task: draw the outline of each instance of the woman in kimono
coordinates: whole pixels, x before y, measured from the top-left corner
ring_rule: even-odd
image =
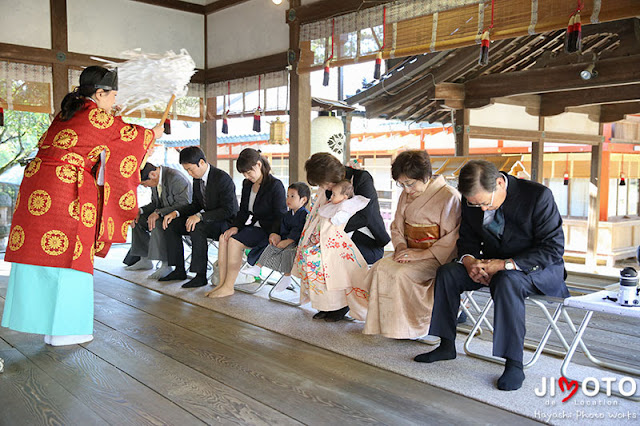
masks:
[[[434,297],[433,284],[438,267],[452,260],[456,255],[456,245],[461,217],[460,193],[448,184],[442,176],[433,177],[429,156],[426,151],[405,151],[397,156],[392,165],[392,177],[403,191],[399,199],[394,221],[391,226],[392,241],[395,250],[393,254],[377,262],[369,271],[362,287],[368,292],[368,311],[363,334],[377,334],[396,339],[418,339],[428,334]]]
[[[366,313],[366,294],[359,288],[368,264],[373,264],[383,256],[384,247],[390,240],[381,217],[377,194],[372,177],[367,171],[345,167],[339,160],[329,153],[316,153],[309,158],[305,164],[307,179],[310,185],[319,187],[301,237],[296,258],[297,276],[301,277],[301,304],[311,301],[312,307],[320,311],[312,318],[330,321],[340,321],[351,309],[351,317],[364,320]],[[339,256],[352,257],[353,261],[348,272],[332,268],[330,260],[323,265],[318,258],[328,256],[327,250],[334,250],[316,239],[319,223],[318,210],[330,201],[332,188],[346,178],[352,183],[355,195],[359,195],[369,199],[369,203],[349,219],[343,230],[348,241],[342,241]],[[364,258],[365,264],[359,259]],[[331,258],[336,253],[330,253]]]
[[[147,150],[155,138],[163,133],[160,125],[152,130],[126,123],[119,117],[111,115],[117,89],[117,74],[102,67],[90,66],[81,73],[79,87],[63,99],[60,112],[40,140],[36,157],[26,167],[16,202],[5,260],[13,263],[5,302],[2,326],[23,332],[45,335],[45,343],[56,346],[88,342],[93,339],[93,255],[105,256],[112,242],[126,242],[128,228],[138,213],[136,194],[140,178],[139,169]]]

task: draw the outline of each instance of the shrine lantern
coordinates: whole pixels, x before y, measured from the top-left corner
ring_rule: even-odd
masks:
[[[311,126],[311,155],[320,152],[329,152],[341,161],[343,161],[343,154],[345,147],[346,136],[343,123],[341,119],[335,116],[335,113],[328,111],[320,111],[319,116],[312,121]]]
[[[275,121],[269,121],[270,127],[270,135],[268,143],[271,144],[277,144],[282,145],[287,143],[286,136],[286,122],[282,121],[281,122],[278,116]]]

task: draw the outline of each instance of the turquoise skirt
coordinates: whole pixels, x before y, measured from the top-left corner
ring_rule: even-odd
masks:
[[[92,274],[71,269],[30,265],[17,263],[12,263],[1,326],[18,331],[29,333],[51,335],[88,335],[93,334],[93,317],[94,313],[93,298],[93,278]]]

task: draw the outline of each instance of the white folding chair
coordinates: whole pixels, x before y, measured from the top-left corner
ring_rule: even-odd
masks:
[[[185,262],[189,262],[190,263],[192,255],[192,243],[191,239],[189,235],[183,235],[182,239],[189,249],[189,255],[185,258]],[[207,279],[209,279],[214,272],[214,261],[212,261],[208,252],[207,255]],[[218,250],[218,242],[211,238],[207,238],[207,252],[212,247]]]

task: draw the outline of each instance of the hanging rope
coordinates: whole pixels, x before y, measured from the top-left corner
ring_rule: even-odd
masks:
[[[481,40],[481,48],[480,55],[478,63],[482,66],[486,66],[489,61],[490,33],[494,26],[494,20],[495,0],[491,0],[491,21],[489,27],[485,29],[482,33]]]
[[[580,13],[584,6],[584,1],[578,0],[576,8],[574,12],[570,16],[565,37],[565,52],[570,53],[580,51],[582,47],[582,41],[581,22]]]
[[[334,55],[334,46],[335,24],[335,17],[332,21],[331,44],[331,54],[326,60],[324,65],[323,86],[329,86],[330,67],[330,63],[332,59],[333,61]]]
[[[224,134],[228,134],[228,115],[230,111],[230,81],[228,81],[228,92],[226,98],[227,108],[225,112],[223,112],[223,116],[222,133]],[[225,106],[223,100],[223,111]]]
[[[261,84],[261,77],[259,74],[258,87],[258,106],[254,113],[253,127],[253,131],[258,133],[261,132],[261,104],[260,100]]]
[[[567,153],[566,158],[566,163],[564,175],[564,185],[568,185],[569,183],[569,156]]]
[[[380,50],[376,56],[374,72],[374,80],[380,80],[381,76],[381,69],[382,55],[384,50],[386,46],[386,5],[383,9],[383,24],[382,45]]]

